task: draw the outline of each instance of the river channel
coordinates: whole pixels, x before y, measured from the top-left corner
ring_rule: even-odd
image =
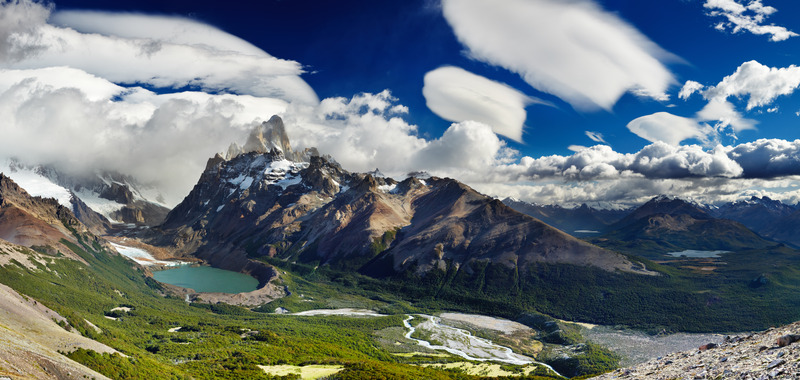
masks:
[[[442,345],[433,344],[427,341],[411,337],[417,329],[409,323],[416,317],[409,316],[402,322],[408,330],[405,337],[424,347],[435,350],[442,350],[472,361],[491,361],[517,365],[526,365],[533,364],[545,367],[554,373],[559,374],[553,368],[546,364],[535,361],[528,357],[514,353],[510,348],[498,345],[486,339],[474,336],[469,331],[442,324],[440,318],[433,316],[424,316],[429,319],[419,326],[426,330],[434,332],[432,337],[444,344]]]

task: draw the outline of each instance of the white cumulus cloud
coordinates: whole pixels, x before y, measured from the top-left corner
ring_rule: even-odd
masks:
[[[493,131],[522,143],[523,128],[526,117],[525,106],[533,102],[543,103],[538,100],[530,97],[509,86],[469,72],[457,67],[447,66],[428,72],[424,78],[423,92],[428,108],[440,117],[452,122],[475,121],[491,126]]]
[[[417,135],[418,126],[409,124],[393,111],[398,105],[389,90],[377,94],[363,93],[350,98],[325,98],[318,107],[298,106],[292,105],[284,116],[287,132],[296,147],[317,147],[322,153],[331,155],[348,170],[365,172],[377,168],[388,175],[401,178],[411,171],[424,170],[436,175],[453,177],[466,181],[483,181],[490,177],[495,168],[509,163],[517,153],[498,137],[490,126],[472,120],[452,124],[440,137],[429,140]]]
[[[769,67],[753,60],[741,64],[734,73],[726,77],[718,84],[704,91],[703,95],[708,99],[719,98],[726,99],[730,97],[747,97],[747,110],[758,107],[769,105],[779,96],[792,94],[800,85],[800,67],[793,65],[783,68]]]
[[[610,109],[624,93],[631,91],[664,100],[667,88],[674,83],[673,74],[661,63],[673,57],[616,14],[606,11],[592,0],[510,0],[499,2],[480,0],[442,0],[443,14],[460,42],[467,47],[469,55],[474,59],[505,68],[518,74],[536,89],[555,95],[579,109],[588,110],[599,108]]]
[[[704,89],[705,86],[695,81],[688,80],[681,89],[679,93],[679,98],[684,100],[688,99],[691,95]]]
[[[705,8],[709,9],[708,15],[714,17],[721,17],[727,20],[717,24],[715,28],[722,31],[731,31],[731,33],[739,33],[745,31],[758,35],[769,35],[771,41],[777,42],[786,40],[792,37],[798,36],[798,34],[782,26],[778,26],[773,24],[765,24],[767,18],[771,15],[778,11],[775,7],[766,6],[759,0],[750,0],[745,7],[742,1],[734,0],[706,0],[704,4]]]
[[[728,154],[741,164],[744,170],[744,174],[749,178],[770,178],[800,175],[800,140],[789,141],[777,139],[760,139],[756,141],[742,144],[731,148]]]

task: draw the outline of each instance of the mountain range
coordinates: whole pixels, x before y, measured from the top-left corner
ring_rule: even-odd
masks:
[[[314,347],[314,354],[303,354],[307,360],[318,360],[327,349],[340,353],[343,335],[357,334],[364,326],[310,332],[315,338],[307,342],[296,332],[306,328],[281,319],[254,332],[245,327],[279,312],[303,311],[313,306],[366,305],[383,308],[398,325],[407,314],[451,309],[515,319],[541,312],[561,319],[641,328],[653,331],[736,331],[798,320],[796,290],[800,283],[795,218],[800,217],[798,208],[763,197],[713,207],[661,195],[631,210],[600,210],[584,205],[571,209],[489,197],[456,180],[415,173],[397,181],[377,171],[352,173],[315,149],[293,150],[282,120],[276,116],[254,128],[243,145],[232,143],[228,150],[209,159],[196,185],[180,204],[169,210],[158,199],[157,192],[124,175],[108,173],[74,176],[50,167],[10,163],[0,180],[0,280],[12,288],[0,288],[0,325],[9,326],[4,299],[40,298],[64,328],[101,341],[100,351],[136,355],[134,362],[119,356],[100,357],[79,349],[69,356],[112,378],[133,362],[149,373],[198,374],[192,363],[205,363],[223,377],[240,370],[257,371],[257,344],[294,349],[297,340]],[[220,303],[236,303],[236,297],[200,297],[153,280],[151,271],[122,258],[109,241],[160,251],[161,259],[195,261],[257,277],[260,297],[250,297],[244,308]],[[576,375],[611,369],[603,351],[581,342],[552,360]],[[49,358],[53,370],[92,374],[90,370]],[[221,356],[207,336],[243,350]],[[25,354],[53,353],[34,339],[20,343],[30,348]],[[560,343],[579,341],[550,322]],[[345,350],[367,350],[376,356],[370,344],[349,343]],[[536,346],[513,337],[506,337],[515,348]],[[356,371],[365,361],[344,362],[349,371]],[[187,328],[185,337],[168,336],[176,327]],[[327,342],[325,336],[337,336],[338,342]],[[189,314],[192,323],[179,322]]]
[[[502,201],[517,211],[540,219],[561,230],[583,238],[596,238],[604,234],[615,233],[615,239],[630,240],[636,234],[635,229],[647,229],[652,236],[670,230],[673,234],[677,229],[700,231],[705,235],[715,235],[723,239],[732,239],[726,248],[724,243],[717,244],[722,249],[767,246],[769,243],[758,243],[754,241],[760,239],[800,246],[800,209],[795,205],[790,205],[765,197],[761,198],[754,196],[749,199],[726,203],[719,206],[698,204],[694,202],[659,195],[635,209],[595,209],[584,204],[576,208],[566,208],[556,205],[540,205],[509,198]],[[664,241],[683,241],[686,246],[695,244],[682,238],[665,236]],[[658,214],[662,214],[641,223],[636,227],[627,227],[643,218]],[[725,237],[723,230],[730,230],[732,235]],[[742,239],[752,242],[740,244],[735,242]],[[702,249],[701,245],[694,248]]]

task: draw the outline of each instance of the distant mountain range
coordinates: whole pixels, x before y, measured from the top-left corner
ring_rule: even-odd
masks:
[[[761,249],[776,246],[775,242],[763,238],[740,223],[732,220],[716,218],[704,206],[677,199],[661,196],[653,199],[633,211],[624,218],[609,226],[606,233],[592,241],[602,245],[606,241],[624,242],[626,252],[646,256],[648,252],[678,252],[687,250],[710,251],[737,251],[747,249]]]
[[[575,208],[565,208],[555,205],[538,205],[506,197],[503,202],[518,211],[537,218],[559,229],[579,237],[592,238],[614,232],[613,238],[625,240],[633,238],[635,234],[629,226],[646,217],[658,214],[647,227],[639,225],[639,228],[647,228],[650,234],[662,233],[669,229],[674,231],[680,225],[687,226],[697,223],[691,231],[700,232],[701,227],[704,235],[717,235],[720,239],[720,244],[710,244],[722,247],[726,246],[721,240],[729,240],[728,247],[750,247],[764,246],[765,243],[756,241],[766,239],[800,246],[800,210],[797,205],[789,205],[766,197],[760,198],[754,196],[747,200],[727,203],[718,207],[705,205],[659,195],[638,208],[622,210],[595,209],[585,205]],[[695,241],[665,236],[665,240],[685,241],[685,246]],[[722,231],[729,228],[735,231],[728,234]],[[732,225],[721,220],[738,222]],[[660,223],[662,229],[655,227],[654,223]],[[742,227],[753,232],[744,231]]]
[[[578,237],[587,237],[596,236],[604,231],[611,225],[628,215],[633,210],[629,209],[613,210],[592,208],[584,204],[576,208],[567,208],[557,205],[541,205],[527,202],[512,198],[504,198],[502,202],[517,211],[536,218],[558,229]]]

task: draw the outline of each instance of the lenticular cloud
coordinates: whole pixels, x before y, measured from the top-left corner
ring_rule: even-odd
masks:
[[[444,15],[460,42],[467,47],[469,53],[474,59],[505,68],[520,75],[534,88],[555,95],[579,109],[588,110],[599,108],[610,109],[624,93],[629,91],[659,99],[665,99],[667,88],[675,82],[673,76],[661,61],[674,58],[617,15],[606,11],[591,0],[510,0],[499,2],[480,0],[442,0],[442,7]]]
[[[525,105],[534,102],[541,102],[531,98],[508,86],[456,67],[443,67],[427,73],[424,78],[423,94],[426,99],[427,105],[434,113],[447,120],[455,122],[476,121],[491,126],[493,131],[519,142],[522,141],[523,126],[526,119]]]
[[[7,69],[31,69],[62,66],[76,68],[119,84],[148,84],[155,87],[168,88],[195,87],[204,91],[225,92],[316,104],[319,100],[312,88],[299,77],[304,71],[299,63],[273,57],[247,42],[210,26],[179,17],[155,16],[82,11],[58,12],[51,17],[53,24],[48,24],[49,9],[35,2],[23,0],[0,4],[0,56]]]

